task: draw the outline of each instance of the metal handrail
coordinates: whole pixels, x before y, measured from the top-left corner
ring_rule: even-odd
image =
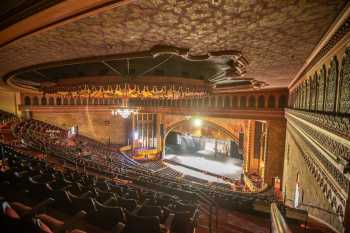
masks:
[[[286,222],[279,209],[278,208],[276,203],[272,203],[271,206],[271,233],[292,233],[292,232],[286,223]]]

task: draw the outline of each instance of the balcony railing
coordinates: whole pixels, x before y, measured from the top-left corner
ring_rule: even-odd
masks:
[[[276,203],[272,203],[271,206],[271,233],[292,233],[292,232],[286,223],[286,222],[279,209],[278,208]]]

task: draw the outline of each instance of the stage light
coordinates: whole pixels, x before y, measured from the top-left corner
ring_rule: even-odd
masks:
[[[193,121],[194,126],[197,127],[201,127],[202,125],[202,120],[198,118],[195,118]]]

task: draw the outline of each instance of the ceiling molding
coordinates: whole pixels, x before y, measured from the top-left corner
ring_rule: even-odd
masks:
[[[52,6],[26,18],[16,23],[1,31],[0,32],[0,48],[16,40],[24,37],[30,35],[52,29],[77,20],[81,18],[99,13],[107,10],[113,8],[126,4],[136,0],[87,0],[81,1],[71,0],[67,0],[56,4]]]

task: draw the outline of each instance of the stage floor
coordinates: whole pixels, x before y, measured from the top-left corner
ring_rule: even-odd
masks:
[[[243,161],[239,159],[229,157],[221,155],[217,155],[215,156],[213,152],[207,151],[199,151],[195,154],[180,154],[182,155],[174,154],[166,154],[164,158],[175,162],[193,167],[199,169],[208,171],[215,174],[224,176],[235,179],[240,179],[242,172]],[[203,175],[203,174],[190,169],[175,165],[170,165],[170,167],[182,173],[211,181],[217,181],[219,180],[215,177]]]

